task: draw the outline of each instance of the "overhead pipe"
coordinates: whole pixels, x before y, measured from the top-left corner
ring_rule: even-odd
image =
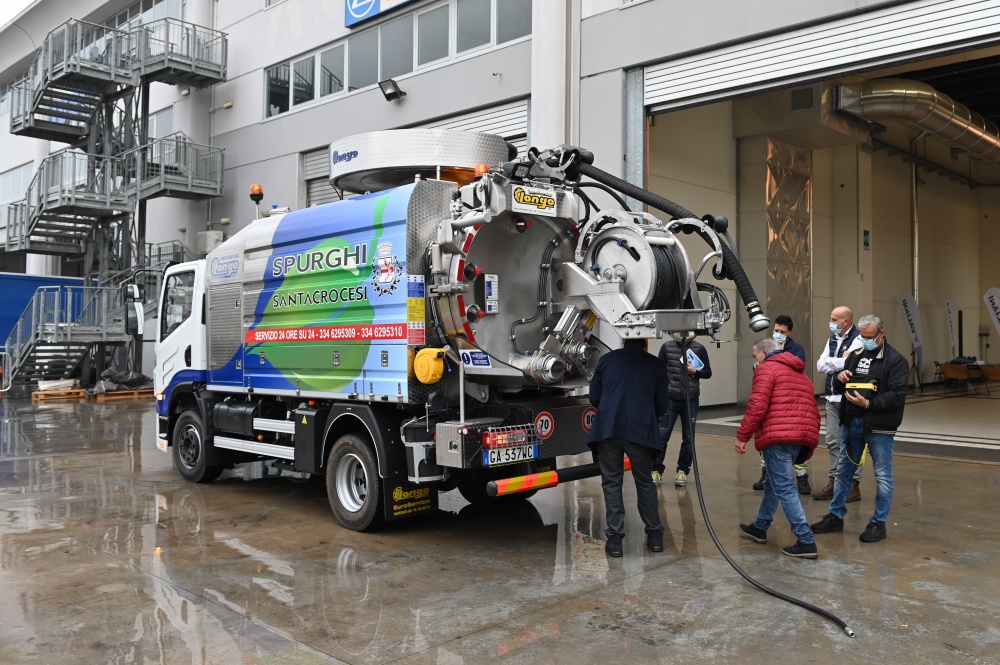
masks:
[[[967,152],[992,162],[1000,163],[1000,129],[993,123],[926,83],[903,79],[875,79],[860,84],[840,86],[838,90],[837,109],[871,122],[890,120],[905,122],[934,135]]]

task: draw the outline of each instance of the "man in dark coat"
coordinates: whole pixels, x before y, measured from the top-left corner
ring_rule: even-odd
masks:
[[[781,549],[785,555],[803,558],[816,558],[817,552],[814,536],[808,525],[793,479],[793,464],[805,462],[818,444],[820,418],[813,391],[812,381],[804,373],[805,363],[795,355],[781,351],[774,339],[762,339],[753,346],[753,353],[756,363],[749,403],[737,434],[736,451],[741,455],[746,453],[746,444],[753,436],[756,450],[763,455],[768,470],[764,483],[764,495],[755,521],[739,526],[740,533],[758,543],[767,543],[767,533],[779,503],[790,523],[797,540],[795,544]]]
[[[678,487],[685,487],[692,463],[692,438],[699,408],[700,380],[711,378],[712,370],[708,354],[704,346],[693,340],[688,341],[688,349],[698,361],[694,363],[676,340],[668,340],[661,347],[657,358],[665,364],[668,381],[668,404],[667,411],[660,420],[660,433],[662,448],[654,461],[652,477],[654,483],[660,486],[665,468],[664,463],[667,445],[677,419],[681,420],[682,442],[678,454],[674,484]]]
[[[622,490],[624,470],[623,455],[628,455],[636,488],[639,514],[645,526],[648,548],[654,552],[662,552],[664,527],[660,519],[657,495],[651,476],[653,461],[661,447],[657,420],[667,409],[667,381],[663,364],[647,352],[646,340],[626,339],[621,348],[602,356],[590,383],[589,400],[598,410],[588,439],[600,469],[606,508],[607,536],[606,550],[611,557],[623,556],[622,541],[624,537],[624,504]]]
[[[858,321],[859,336],[863,344],[862,348],[849,354],[845,362],[845,368],[835,378],[833,389],[843,396],[840,406],[843,445],[834,483],[834,492],[829,511],[812,529],[817,534],[842,531],[847,499],[856,469],[863,461],[866,448],[872,459],[877,484],[874,512],[866,528],[859,538],[863,543],[875,542],[886,538],[886,523],[891,503],[894,483],[892,464],[895,432],[902,421],[908,385],[909,368],[905,357],[887,343],[882,319],[874,315],[866,315]]]

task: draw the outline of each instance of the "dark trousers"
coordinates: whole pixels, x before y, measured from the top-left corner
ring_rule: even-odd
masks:
[[[691,440],[699,408],[699,398],[691,398],[690,403],[690,419],[689,423],[684,417],[685,409],[685,401],[669,399],[667,412],[659,420],[661,442],[663,447],[654,460],[653,470],[663,474],[665,470],[664,462],[668,443],[676,422],[680,420],[682,424],[682,440],[677,461],[676,470],[689,474],[691,470],[692,458]]]
[[[656,488],[651,479],[653,462],[657,450],[613,437],[594,444],[596,448],[594,456],[600,468],[606,508],[607,536],[625,536],[623,488],[624,466],[623,455],[628,455],[632,468],[632,474],[636,488],[639,515],[645,525],[645,533],[664,532],[664,527],[660,519],[658,510],[659,506]]]

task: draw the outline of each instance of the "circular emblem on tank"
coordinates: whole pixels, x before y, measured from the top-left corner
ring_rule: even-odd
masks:
[[[330,144],[329,151],[330,183],[333,187],[356,193],[382,190],[413,182],[416,176],[426,179],[440,178],[465,184],[473,180],[475,165],[482,164],[496,166],[515,157],[517,153],[501,136],[456,130],[430,129],[403,129],[371,132],[340,139]]]

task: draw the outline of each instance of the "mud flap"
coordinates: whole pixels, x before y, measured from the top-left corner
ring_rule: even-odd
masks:
[[[387,521],[400,519],[423,513],[435,511],[438,509],[438,483],[415,484],[409,481],[405,475],[383,479],[382,485],[384,494],[385,516]]]

